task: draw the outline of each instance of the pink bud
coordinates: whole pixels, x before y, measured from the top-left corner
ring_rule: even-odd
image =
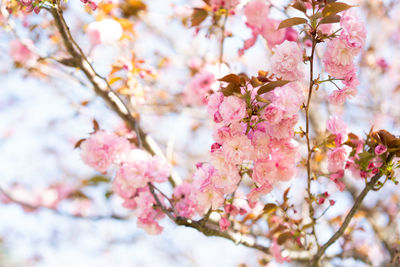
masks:
[[[336,203],[335,202],[334,200],[329,200],[331,206],[332,206]]]

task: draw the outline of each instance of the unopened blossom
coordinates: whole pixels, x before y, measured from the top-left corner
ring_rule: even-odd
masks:
[[[221,217],[221,218],[219,222],[219,226],[221,231],[225,231],[229,228],[230,224],[230,221],[225,217]]]
[[[88,165],[100,172],[106,172],[111,163],[117,162],[120,154],[125,154],[127,149],[129,150],[131,146],[128,140],[124,138],[117,136],[114,134],[103,131],[98,131],[93,134],[86,140],[80,145],[81,151],[81,157],[84,162]]]
[[[87,29],[87,33],[90,41],[93,46],[101,44],[111,44],[115,43],[122,37],[123,31],[121,24],[115,20],[111,19],[103,19],[103,20],[90,23]]]
[[[184,102],[189,105],[196,106],[202,106],[207,104],[207,95],[211,90],[212,92],[211,85],[214,83],[215,79],[213,74],[207,71],[203,71],[198,73],[193,77],[185,88],[184,93]]]
[[[223,102],[220,104],[219,109],[219,113],[220,113],[224,123],[228,123],[240,121],[242,119],[246,116],[246,104],[244,100],[235,96],[229,96],[224,98]]]
[[[244,13],[246,17],[247,23],[252,26],[259,27],[261,27],[263,23],[266,19],[268,15],[269,11],[269,7],[266,2],[267,1],[259,0],[255,0],[250,2],[246,5],[244,9]]]
[[[271,58],[271,68],[273,72],[281,76],[284,80],[288,80],[292,81],[299,80],[303,78],[304,74],[301,68],[303,61],[303,51],[296,42],[291,42],[286,40],[281,44],[276,46],[273,50],[275,54]]]

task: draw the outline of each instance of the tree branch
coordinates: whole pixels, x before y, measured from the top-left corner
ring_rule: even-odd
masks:
[[[60,0],[56,0],[57,5],[44,8],[50,12],[54,19],[56,27],[60,34],[64,45],[70,57],[66,66],[72,66],[80,68],[92,85],[95,92],[98,95],[107,103],[110,108],[118,114],[120,118],[124,120],[127,125],[136,132],[139,146],[142,147],[151,154],[160,156],[165,158],[161,150],[154,140],[150,136],[146,134],[140,126],[138,121],[131,112],[120,97],[112,89],[107,80],[96,73],[93,67],[79,46],[75,41],[72,36],[68,26],[64,18]],[[174,186],[181,183],[181,181],[177,174],[173,172],[169,180],[173,187]]]
[[[311,266],[318,266],[318,263],[320,259],[323,255],[329,246],[331,245],[338,239],[343,235],[346,229],[350,223],[355,214],[360,207],[362,202],[368,193],[373,187],[382,175],[379,173],[377,174],[371,178],[370,182],[367,183],[366,186],[356,199],[351,209],[345,218],[344,222],[335,234],[323,245],[319,248],[311,263]]]

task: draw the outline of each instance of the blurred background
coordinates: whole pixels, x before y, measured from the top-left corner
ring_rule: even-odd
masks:
[[[259,266],[260,253],[215,237],[206,237],[192,229],[175,226],[166,219],[162,221],[164,232],[159,236],[152,236],[137,228],[134,213],[121,207],[122,200],[110,194],[110,176],[105,176],[84,165],[75,146],[77,141],[88,136],[93,130],[93,119],[97,120],[101,128],[111,131],[126,131],[122,120],[106,106],[102,99],[95,95],[84,76],[77,70],[59,65],[50,58],[63,55],[61,42],[46,10],[41,10],[38,15],[21,13],[9,15],[6,7],[10,1],[1,0],[0,29],[0,186],[0,266],[96,266],[247,266]],[[268,71],[271,52],[260,37],[255,46],[239,57],[238,51],[252,34],[245,25],[241,9],[228,19],[227,30],[233,36],[226,39],[223,52],[225,64],[218,66],[219,40],[214,35],[207,36],[207,28],[196,29],[187,27],[187,19],[193,7],[202,7],[202,1],[177,0],[109,1],[117,8],[114,14],[104,6],[93,12],[78,0],[69,0],[65,16],[75,38],[100,74],[112,78],[113,68],[118,69],[121,80],[116,79],[115,84],[129,103],[138,107],[141,118],[141,126],[155,138],[182,178],[190,177],[196,162],[207,160],[207,154],[212,143],[212,127],[205,108],[185,105],[183,92],[190,79],[193,68],[206,69],[218,78],[230,72],[254,74],[260,69]],[[315,135],[325,130],[325,123],[332,111],[342,114],[352,131],[358,134],[368,133],[371,126],[398,134],[400,114],[400,5],[398,1],[360,0],[347,2],[355,4],[368,29],[368,42],[365,50],[358,60],[361,65],[359,95],[340,108],[327,105],[326,97],[333,88],[326,86],[319,90],[314,105]],[[117,43],[92,44],[88,34],[88,25],[94,21],[122,13],[124,18],[124,37]],[[366,205],[371,208],[382,202],[398,218],[398,188],[391,184],[367,199]],[[31,49],[38,56],[24,65],[16,64],[10,55],[11,41],[16,40],[33,40]],[[366,238],[371,228],[366,222],[360,221],[365,228],[353,238],[376,253],[369,256],[377,266],[386,260],[379,240]],[[331,195],[338,204],[326,212],[327,219],[332,218],[346,211],[352,200],[351,194],[336,192]],[[303,200],[304,176],[301,172],[299,178],[281,185],[283,189],[290,185],[293,200]],[[293,10],[282,11],[281,7],[290,1],[272,1],[271,17],[282,20],[287,12],[292,15]],[[319,227],[322,242],[328,239],[333,232],[322,222]],[[352,259],[347,260],[337,259],[337,266],[366,266]],[[387,225],[388,217],[383,216],[376,220],[383,226]],[[117,68],[122,64],[132,64],[136,70]],[[400,228],[397,223],[392,233],[399,234]],[[362,188],[362,183],[353,182],[354,188]],[[335,191],[335,185],[331,183],[327,189]],[[339,250],[338,246],[332,246],[331,253]],[[281,195],[272,193],[271,200]],[[241,7],[249,1],[241,1]]]

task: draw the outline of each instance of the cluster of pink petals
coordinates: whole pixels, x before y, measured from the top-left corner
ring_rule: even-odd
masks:
[[[291,42],[286,40],[281,44],[276,46],[273,50],[275,54],[271,58],[271,68],[273,72],[281,76],[285,80],[295,81],[303,78],[304,74],[302,70],[303,62],[303,51],[296,42]]]
[[[330,178],[336,185],[339,190],[343,191],[345,186],[341,179],[344,177],[344,170],[347,164],[348,158],[352,148],[343,145],[347,138],[348,131],[347,130],[347,126],[344,121],[339,118],[335,116],[331,116],[327,123],[327,127],[328,131],[335,135],[335,147],[328,152],[328,170],[330,174]]]
[[[207,104],[207,98],[208,94],[212,91],[211,87],[215,80],[214,76],[212,73],[205,71],[201,71],[196,74],[189,82],[185,88],[184,93],[184,103],[193,106],[203,106]]]
[[[356,75],[356,68],[354,62],[355,57],[361,52],[361,50],[365,43],[366,37],[366,30],[364,25],[362,22],[352,10],[343,12],[340,23],[342,28],[341,35],[337,38],[333,39],[328,42],[326,53],[324,54],[323,61],[326,71],[332,76],[338,79],[344,79],[343,83],[345,86],[344,88],[333,92],[328,98],[330,102],[335,105],[343,104],[346,99],[353,96],[357,93],[356,87],[358,86],[359,82]]]
[[[282,29],[278,30],[278,27],[281,21],[274,19],[268,17],[269,11],[269,4],[265,1],[259,0],[255,0],[250,2],[244,7],[244,12],[246,19],[246,25],[252,32],[252,37],[244,42],[244,47],[239,50],[239,55],[243,55],[245,51],[252,47],[256,42],[258,35],[260,35],[266,40],[268,45],[270,49],[282,43],[286,40],[291,41],[298,41],[298,35],[297,31],[291,28]]]
[[[103,131],[97,131],[81,144],[81,157],[84,162],[91,167],[98,171],[103,173],[106,172],[112,163],[118,163],[121,155],[125,153],[130,149],[130,145],[129,141],[124,138],[118,136],[114,134]]]
[[[143,150],[134,148],[127,139],[101,130],[94,133],[80,145],[81,149],[81,158],[85,163],[98,171],[105,173],[109,169],[112,164],[118,168],[112,186],[114,192],[124,199],[123,207],[131,209],[136,209],[138,213],[138,226],[144,229],[151,234],[158,234],[162,231],[162,227],[158,224],[157,220],[163,218],[164,214],[159,209],[153,208],[157,203],[150,191],[149,187],[149,183],[162,183],[167,181],[170,173],[170,165],[163,159],[157,156],[152,156]],[[159,200],[163,202],[163,196],[158,196]]]

